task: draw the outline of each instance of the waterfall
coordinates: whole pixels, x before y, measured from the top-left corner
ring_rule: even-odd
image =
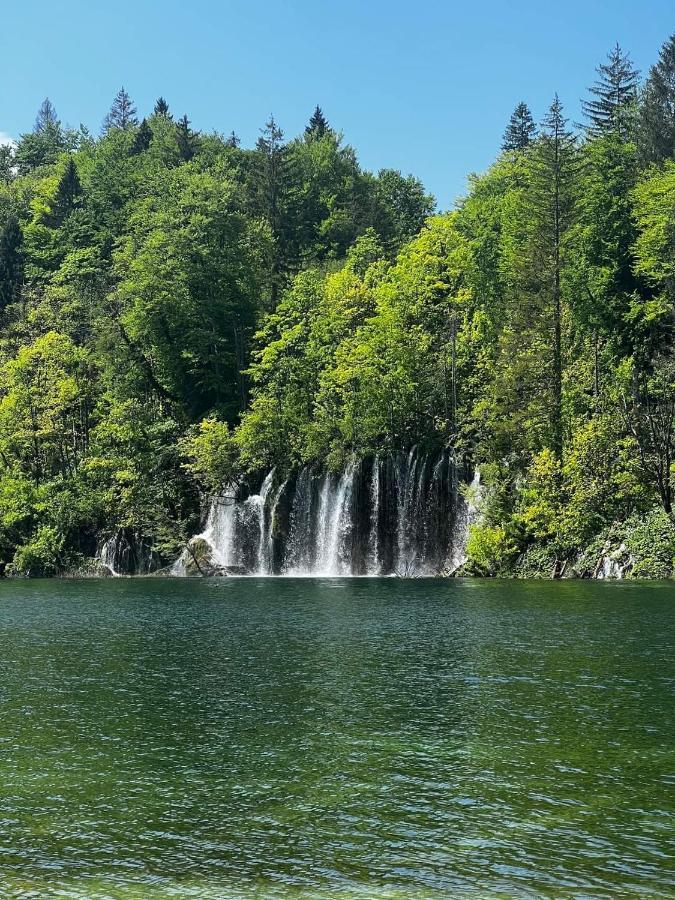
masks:
[[[366,563],[366,575],[380,575],[380,549],[379,545],[380,523],[381,464],[380,459],[377,455],[373,461],[370,490],[370,522]]]
[[[98,558],[102,566],[108,569],[111,575],[115,577],[119,577],[121,573],[116,569],[117,557],[117,533],[106,540],[99,551]]]
[[[229,574],[342,576],[357,575],[435,575],[454,571],[463,561],[468,527],[476,513],[463,493],[471,474],[457,466],[448,451],[428,455],[415,446],[407,454],[376,456],[368,460],[349,460],[340,473],[324,472],[307,465],[282,482],[272,469],[256,490],[247,495],[233,488],[212,503],[203,532],[192,540],[190,547],[208,555],[207,573],[218,574],[217,569]],[[172,574],[188,574],[188,552],[173,566]]]
[[[157,553],[139,532],[126,528],[120,528],[106,539],[100,548],[97,555],[98,562],[109,571],[112,576],[117,577],[129,575],[146,575],[151,574],[159,569],[161,565],[160,559]]]

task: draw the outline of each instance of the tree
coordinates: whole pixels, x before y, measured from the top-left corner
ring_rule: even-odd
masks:
[[[241,143],[240,139],[234,131],[231,131],[230,135],[226,138],[225,142],[225,146],[229,148],[238,148]]]
[[[643,162],[658,162],[675,156],[675,33],[661,47],[658,61],[651,69],[643,93],[639,114],[638,144]]]
[[[529,274],[541,304],[542,325],[549,334],[550,360],[548,409],[550,446],[559,462],[563,456],[563,415],[562,411],[563,371],[563,348],[562,344],[564,239],[573,222],[574,206],[574,180],[576,173],[576,138],[568,129],[561,102],[556,94],[543,124],[543,130],[534,148],[528,197],[531,231],[530,235],[531,261],[535,270]]]
[[[33,131],[25,134],[21,135],[16,148],[14,160],[20,174],[24,174],[38,167],[54,163],[60,153],[72,146],[74,142],[72,132],[65,134],[57,117],[55,109],[49,100],[45,99],[38,110]]]
[[[391,241],[396,249],[415,236],[423,226],[427,218],[433,214],[435,207],[435,199],[424,191],[424,187],[420,180],[411,175],[404,177],[400,172],[390,169],[383,169],[378,174],[376,191],[383,206],[383,212],[380,233]],[[387,234],[388,229],[382,226],[389,219],[391,232]]]
[[[0,183],[8,184],[12,180],[14,164],[14,146],[10,143],[0,144]]]
[[[118,270],[124,274],[117,293],[119,305],[115,316],[122,342],[126,345],[134,366],[149,389],[179,412],[192,418],[216,408],[231,422],[240,411],[244,398],[240,373],[246,368],[245,346],[248,333],[253,328],[260,287],[255,255],[257,250],[255,232],[234,208],[231,186],[211,175],[194,171],[191,166],[181,166],[162,177],[164,196],[150,198],[140,203],[131,221],[131,233],[116,261]]]
[[[615,130],[624,138],[628,138],[631,130],[639,78],[639,72],[633,67],[628,53],[623,51],[618,42],[608,55],[608,62],[599,65],[596,70],[599,77],[589,90],[595,99],[586,100],[581,103],[589,123],[587,129],[592,136]]]
[[[196,150],[197,136],[190,128],[190,122],[186,114],[176,124],[176,138],[180,155],[184,162],[188,162],[194,157]]]
[[[87,445],[88,433],[85,410],[92,392],[88,355],[82,348],[77,348],[67,335],[50,331],[31,344],[20,348],[16,356],[5,364],[3,372],[4,391],[0,404],[0,454],[5,463],[13,463],[26,472],[38,483],[51,476],[73,474]]]
[[[154,115],[163,117],[168,119],[172,118],[167,101],[162,97],[160,96],[157,100],[154,107]]]
[[[69,155],[63,170],[57,188],[52,209],[52,218],[56,224],[61,224],[79,201],[82,193],[82,188],[74,157]]]
[[[103,130],[106,132],[113,128],[117,128],[127,131],[138,125],[138,120],[136,116],[136,109],[129,95],[122,86],[114,98],[111,108],[104,121]]]
[[[649,371],[640,372],[627,366],[623,380],[625,385],[622,398],[624,418],[628,430],[635,440],[639,453],[640,467],[645,482],[657,490],[664,510],[670,516],[673,511],[672,465],[675,458],[675,361],[671,355],[656,358]]]
[[[148,150],[152,141],[153,135],[152,129],[148,123],[146,118],[143,118],[134,139],[131,149],[131,155],[137,155]]]
[[[42,134],[50,129],[58,127],[60,123],[55,109],[49,98],[45,98],[42,103],[38,111],[35,122],[34,129],[34,134]]]
[[[256,143],[256,154],[257,160],[255,189],[257,196],[257,206],[268,223],[274,242],[269,268],[270,302],[272,308],[276,308],[282,284],[289,264],[289,252],[290,237],[288,229],[289,222],[287,212],[290,190],[290,159],[287,148],[283,140],[284,134],[271,114]]]
[[[526,102],[519,102],[511,116],[503,137],[502,150],[507,151],[521,151],[530,145],[536,134],[536,126]]]
[[[0,312],[4,311],[9,304],[16,298],[16,294],[21,281],[22,269],[21,248],[23,239],[18,219],[15,214],[10,214],[0,232]]]
[[[320,107],[317,105],[305,129],[305,139],[315,140],[323,138],[327,132],[331,130],[329,124]]]

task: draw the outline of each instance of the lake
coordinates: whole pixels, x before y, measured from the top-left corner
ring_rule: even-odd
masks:
[[[376,897],[675,897],[675,586],[671,584],[398,579],[148,579],[0,582],[0,896],[113,898]]]

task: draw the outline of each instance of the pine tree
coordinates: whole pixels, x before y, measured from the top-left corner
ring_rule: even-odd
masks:
[[[62,129],[55,110],[47,97],[42,103],[37,114],[33,131],[21,135],[15,148],[13,162],[20,174],[24,174],[41,166],[51,164],[55,162],[59,154],[68,148],[68,137]]]
[[[644,90],[639,115],[638,142],[641,156],[644,162],[658,162],[675,156],[675,33],[662,46],[658,61],[651,69]]]
[[[52,226],[59,226],[78,203],[82,193],[82,187],[74,158],[70,155],[67,160],[58,184],[52,208],[51,222]]]
[[[588,120],[587,130],[594,136],[610,131],[616,131],[625,139],[630,133],[633,110],[637,97],[637,89],[640,73],[633,67],[628,54],[617,44],[608,55],[608,62],[597,67],[598,79],[589,90],[595,99],[582,101],[583,112]]]
[[[154,115],[163,117],[168,119],[172,118],[167,101],[164,98],[160,96],[157,100],[154,107]]]
[[[239,138],[233,130],[225,141],[225,146],[231,148],[238,148],[241,142]]]
[[[43,134],[51,129],[58,128],[60,124],[58,118],[56,111],[49,98],[45,98],[42,103],[38,111],[35,122],[34,129],[34,134]]]
[[[135,136],[131,151],[131,155],[136,155],[148,150],[152,141],[153,135],[152,129],[144,117]]]
[[[519,102],[511,116],[503,137],[502,150],[507,151],[520,151],[529,146],[536,134],[537,129],[529,109],[525,102]]]
[[[176,138],[178,145],[180,156],[185,162],[189,162],[194,156],[196,151],[197,135],[190,128],[190,121],[185,114],[176,125]]]
[[[288,270],[292,265],[290,258],[293,254],[290,246],[292,241],[289,226],[290,222],[289,209],[292,179],[289,169],[291,162],[287,147],[283,141],[284,135],[272,115],[263,128],[256,144],[257,163],[255,188],[260,214],[267,220],[274,239],[274,248],[271,256],[269,276],[271,307],[276,308],[283,281]]]
[[[317,105],[305,129],[305,136],[309,139],[321,139],[331,130],[329,124],[320,107]]]
[[[549,418],[552,450],[558,460],[562,460],[563,448],[562,385],[563,362],[562,337],[563,305],[562,282],[564,237],[572,224],[575,210],[573,187],[578,168],[575,136],[568,128],[557,93],[542,125],[543,131],[536,143],[533,157],[530,196],[534,247],[540,284],[539,290],[544,306],[545,320],[550,328],[552,340]]]
[[[22,235],[17,216],[11,213],[0,232],[0,312],[4,311],[7,306],[14,300],[21,280],[22,268],[21,255]]]
[[[118,128],[122,130],[129,130],[138,125],[138,120],[136,116],[136,108],[126,90],[122,87],[115,96],[110,110],[104,121],[103,130],[106,132],[113,128]]]

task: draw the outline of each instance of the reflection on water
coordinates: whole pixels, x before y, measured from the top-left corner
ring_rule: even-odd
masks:
[[[675,604],[671,585],[452,581],[226,579],[190,582],[150,579],[108,582],[16,582],[0,584],[0,896],[123,897],[568,897],[674,896],[675,739]]]

